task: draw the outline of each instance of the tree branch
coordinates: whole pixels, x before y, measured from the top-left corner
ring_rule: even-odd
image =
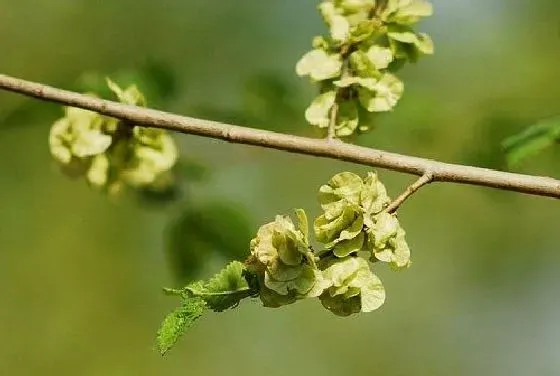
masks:
[[[0,75],[0,89],[10,91],[43,100],[90,110],[109,116],[128,121],[143,126],[160,128],[183,133],[219,139],[234,143],[251,145],[281,150],[294,153],[341,160],[358,164],[387,169],[422,176],[428,171],[432,173],[433,181],[458,183],[483,186],[541,196],[560,198],[560,181],[552,178],[517,174],[482,168],[451,164],[343,143],[334,143],[324,139],[316,139],[284,134],[176,115],[156,110],[126,105],[89,96],[3,75]]]
[[[386,210],[388,213],[392,213],[396,212],[401,205],[412,195],[423,186],[433,181],[433,173],[429,170],[428,170],[411,185],[398,197],[388,206]]]

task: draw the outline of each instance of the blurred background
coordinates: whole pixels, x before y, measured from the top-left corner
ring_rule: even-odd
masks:
[[[560,375],[559,275],[555,266],[560,260],[560,205],[554,200],[474,187],[437,183],[422,190],[401,208],[400,219],[406,229],[415,264],[400,274],[377,268],[389,296],[381,310],[344,319],[330,314],[315,299],[274,310],[246,300],[237,310],[204,316],[164,359],[153,348],[155,333],[163,316],[179,302],[162,294],[162,286],[177,286],[193,278],[210,276],[228,260],[245,257],[248,242],[260,225],[299,206],[317,215],[316,190],[335,173],[346,169],[363,175],[368,169],[354,165],[182,135],[177,137],[183,156],[180,171],[185,180],[180,194],[171,201],[151,195],[110,199],[62,175],[49,156],[47,137],[50,124],[63,113],[61,107],[0,91],[0,375],[8,375],[322,375]],[[315,8],[317,1],[210,1],[196,0],[136,1],[0,0],[0,73],[77,90],[94,89],[107,74],[123,85],[134,80],[147,93],[149,105],[173,112],[281,132],[319,136],[303,119],[303,111],[315,93],[311,83],[294,77],[294,64],[310,45],[311,38],[325,30]],[[524,1],[520,0],[434,0],[435,14],[418,28],[433,35],[437,53],[401,71],[407,91],[396,112],[375,118],[375,130],[355,140],[358,144],[456,163],[507,169],[500,142],[538,120],[560,114],[560,3],[555,0]],[[523,163],[516,171],[559,177],[560,150],[550,149]],[[379,170],[393,197],[414,178]]]

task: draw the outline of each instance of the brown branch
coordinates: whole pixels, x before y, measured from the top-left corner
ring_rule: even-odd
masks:
[[[428,184],[433,181],[433,173],[429,170],[428,170],[411,185],[398,197],[388,206],[386,210],[388,213],[392,213],[396,212],[401,205],[412,195],[423,186]]]
[[[225,124],[217,122],[181,116],[151,109],[136,107],[96,98],[82,94],[50,87],[42,84],[19,79],[0,74],[0,88],[39,99],[90,110],[143,126],[160,128],[178,132],[225,140],[234,143],[251,145],[281,150],[289,152],[334,159],[422,176],[429,170],[433,176],[433,181],[448,182],[483,186],[541,196],[560,198],[560,181],[549,177],[531,176],[469,166],[451,164],[343,143],[334,143],[324,139],[315,139]]]

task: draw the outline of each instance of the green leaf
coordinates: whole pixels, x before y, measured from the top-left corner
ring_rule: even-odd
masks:
[[[209,308],[217,312],[220,312],[237,305],[241,300],[255,294],[254,290],[249,286],[245,277],[246,270],[244,265],[241,262],[233,261],[212,278],[205,283],[199,282],[187,286],[187,290],[195,296],[200,297],[205,301]]]
[[[183,285],[192,280],[200,277],[208,258],[217,258],[223,260],[241,259],[247,256],[248,244],[252,236],[251,225],[244,208],[232,202],[222,201],[212,201],[198,204],[189,203],[179,215],[168,224],[165,239],[165,249],[170,266],[178,283]]]
[[[196,297],[191,297],[184,300],[182,306],[170,313],[163,321],[157,333],[156,342],[156,346],[159,352],[164,355],[173,347],[188,328],[192,326],[197,319],[201,317],[207,305],[203,299]]]
[[[560,141],[560,117],[555,117],[540,122],[528,128],[522,132],[503,141],[502,145],[507,155],[507,160],[509,165],[514,166],[518,165],[523,160],[536,154]]]

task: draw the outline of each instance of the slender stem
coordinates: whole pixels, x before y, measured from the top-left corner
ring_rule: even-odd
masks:
[[[412,195],[423,186],[428,184],[433,181],[434,176],[432,172],[428,170],[419,178],[412,184],[398,197],[388,206],[386,210],[388,213],[392,213],[396,212],[401,205]]]
[[[433,174],[433,181],[476,185],[540,196],[560,198],[560,181],[553,178],[510,173],[490,169],[447,163],[344,143],[333,143],[323,139],[316,139],[255,129],[177,115],[156,110],[127,105],[57,88],[0,74],[0,88],[43,100],[90,110],[142,126],[159,128],[177,132],[224,140],[233,143],[251,145],[318,157],[334,159],[421,176],[428,170]]]
[[[330,112],[330,116],[328,132],[327,139],[331,141],[335,139],[336,137],[336,121],[338,114],[338,103],[335,102]]]

